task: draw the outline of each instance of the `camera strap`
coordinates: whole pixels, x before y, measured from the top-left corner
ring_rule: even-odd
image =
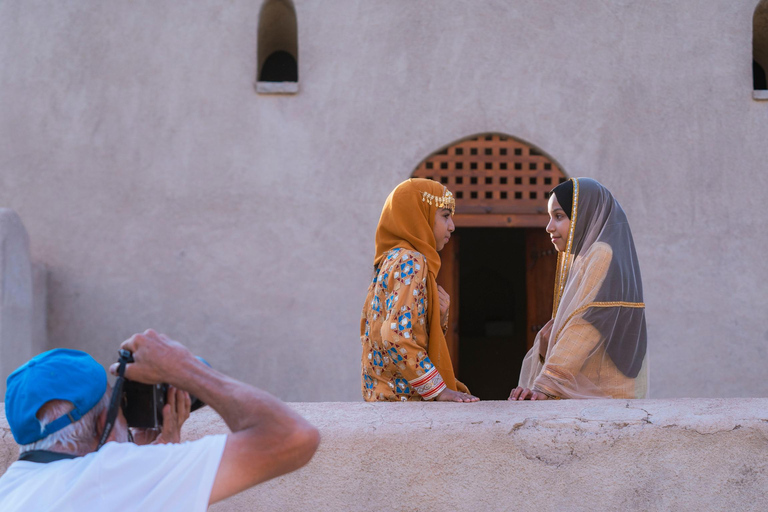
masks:
[[[101,448],[106,442],[115,424],[121,404],[124,383],[125,379],[124,376],[127,363],[131,356],[130,352],[124,350],[120,350],[118,373],[110,400],[106,422],[98,445],[97,450]]]

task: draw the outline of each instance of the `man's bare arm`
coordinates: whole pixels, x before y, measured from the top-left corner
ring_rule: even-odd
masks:
[[[224,420],[232,432],[228,435],[223,455],[214,482],[209,503],[214,503],[247,489],[259,483],[299,468],[310,460],[319,443],[319,434],[316,428],[282,402],[268,393],[224,375],[200,362],[181,344],[151,330],[130,337],[120,347],[132,351],[135,362],[126,367],[126,378],[147,383],[167,382],[199,398],[214,409]]]

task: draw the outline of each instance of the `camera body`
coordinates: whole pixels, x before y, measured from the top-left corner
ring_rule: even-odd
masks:
[[[130,380],[126,378],[123,385],[123,392],[121,407],[129,427],[140,428],[161,428],[163,423],[163,408],[167,402],[167,396],[169,385],[165,383],[157,384],[145,384]],[[134,362],[131,351],[120,350],[119,362],[130,363]],[[205,406],[205,403],[191,395],[191,412]],[[210,367],[210,364],[201,357],[196,358]]]
[[[163,383],[154,385],[141,383],[126,379],[123,388],[122,410],[129,427],[146,428],[159,428],[163,423],[163,408],[167,401],[168,384]]]

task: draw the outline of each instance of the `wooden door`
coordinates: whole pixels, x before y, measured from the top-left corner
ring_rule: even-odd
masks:
[[[532,347],[535,337],[538,332],[552,316],[552,310],[554,295],[554,281],[556,272],[557,254],[548,234],[544,229],[538,228],[526,229],[526,270],[527,306],[527,333],[526,338],[528,350]]]
[[[441,262],[441,267],[436,280],[438,284],[444,288],[449,295],[451,299],[449,311],[449,323],[446,335],[446,340],[454,371],[454,374],[458,376],[459,360],[459,267],[459,236],[454,232],[449,241],[440,252]]]

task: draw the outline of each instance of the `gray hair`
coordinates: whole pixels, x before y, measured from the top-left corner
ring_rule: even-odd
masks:
[[[100,414],[109,407],[111,389],[108,387],[104,395],[98,403],[93,407],[79,420],[33,443],[20,446],[20,454],[33,450],[48,450],[55,446],[72,453],[86,453],[91,450],[94,440],[98,438],[97,421]],[[63,415],[68,413],[75,407],[71,402],[63,400],[52,400],[45,403],[36,414],[40,424],[41,432],[45,429],[46,425]]]

